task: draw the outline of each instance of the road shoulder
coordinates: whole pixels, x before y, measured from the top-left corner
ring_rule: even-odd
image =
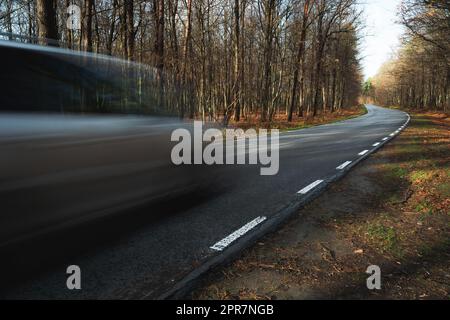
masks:
[[[195,299],[323,299],[327,298],[350,299],[380,298],[385,299],[424,299],[429,298],[448,299],[450,292],[450,225],[449,166],[450,120],[445,115],[433,114],[415,114],[409,128],[390,144],[358,166],[342,180],[330,186],[329,190],[308,205],[286,223],[278,231],[263,238],[253,247],[244,251],[238,259],[226,267],[214,270],[204,280],[201,287],[190,295]],[[382,273],[382,289],[371,291],[366,288],[367,267],[374,264],[380,266]]]

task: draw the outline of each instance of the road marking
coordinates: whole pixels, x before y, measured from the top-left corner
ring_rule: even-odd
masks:
[[[239,229],[229,235],[212,246],[210,248],[217,251],[222,251],[232,243],[253,229],[258,225],[263,222],[268,218],[264,216],[260,216],[253,220],[248,223]]]
[[[305,194],[307,193],[314,188],[323,182],[323,180],[316,180],[316,181],[307,186],[299,191],[298,194]]]
[[[388,140],[388,137],[386,137],[381,140],[385,141]]]
[[[390,135],[391,137],[395,135],[395,133],[391,133]]]
[[[357,155],[362,156],[369,152],[369,150],[365,150],[361,152]]]
[[[375,147],[381,144],[379,143],[381,142],[378,142],[374,144],[371,146]]]
[[[348,165],[352,163],[352,161],[347,161],[345,162],[336,168],[337,170],[341,170],[348,166]]]

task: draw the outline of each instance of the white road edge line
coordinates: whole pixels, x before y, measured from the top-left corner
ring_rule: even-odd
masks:
[[[381,140],[385,141],[388,140],[388,137],[386,137]]]
[[[378,143],[375,143],[371,146],[376,147],[381,144],[380,143],[380,142],[376,142]]]
[[[316,180],[316,181],[307,186],[299,191],[298,190],[298,194],[305,194],[307,193],[314,188],[323,182],[323,180]]]
[[[362,156],[369,152],[369,150],[365,150],[361,152],[357,155]]]
[[[336,168],[337,170],[341,170],[348,166],[348,165],[352,163],[352,161],[347,161],[345,162]]]
[[[264,216],[259,216],[242,227],[229,235],[212,246],[210,248],[216,251],[222,251],[232,243],[253,229],[258,225],[263,222],[268,218]]]

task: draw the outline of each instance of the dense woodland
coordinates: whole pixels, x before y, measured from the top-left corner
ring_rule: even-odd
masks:
[[[364,88],[367,94],[372,95],[379,104],[390,105],[408,108],[449,112],[450,106],[450,0],[404,0],[400,9],[399,19],[406,29],[402,45],[394,58],[383,66],[378,75],[369,81]]]
[[[312,117],[325,112],[331,113],[357,104],[362,80],[358,56],[360,13],[355,0],[0,0],[0,26],[3,37],[18,41],[43,44],[110,55],[152,66],[157,80],[158,104],[185,117],[222,121],[241,121],[257,117],[261,122],[270,121],[279,113],[291,120],[300,117]],[[80,30],[69,30],[67,20],[74,11],[70,5],[79,5],[81,17]]]

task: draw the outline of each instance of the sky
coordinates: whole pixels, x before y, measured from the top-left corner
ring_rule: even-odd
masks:
[[[363,4],[366,27],[365,32],[366,36],[362,43],[362,55],[363,59],[362,63],[365,78],[373,77],[378,71],[382,64],[387,61],[398,46],[400,42],[400,37],[403,30],[401,26],[395,23],[398,19],[397,14],[397,10],[401,0],[362,0]]]

